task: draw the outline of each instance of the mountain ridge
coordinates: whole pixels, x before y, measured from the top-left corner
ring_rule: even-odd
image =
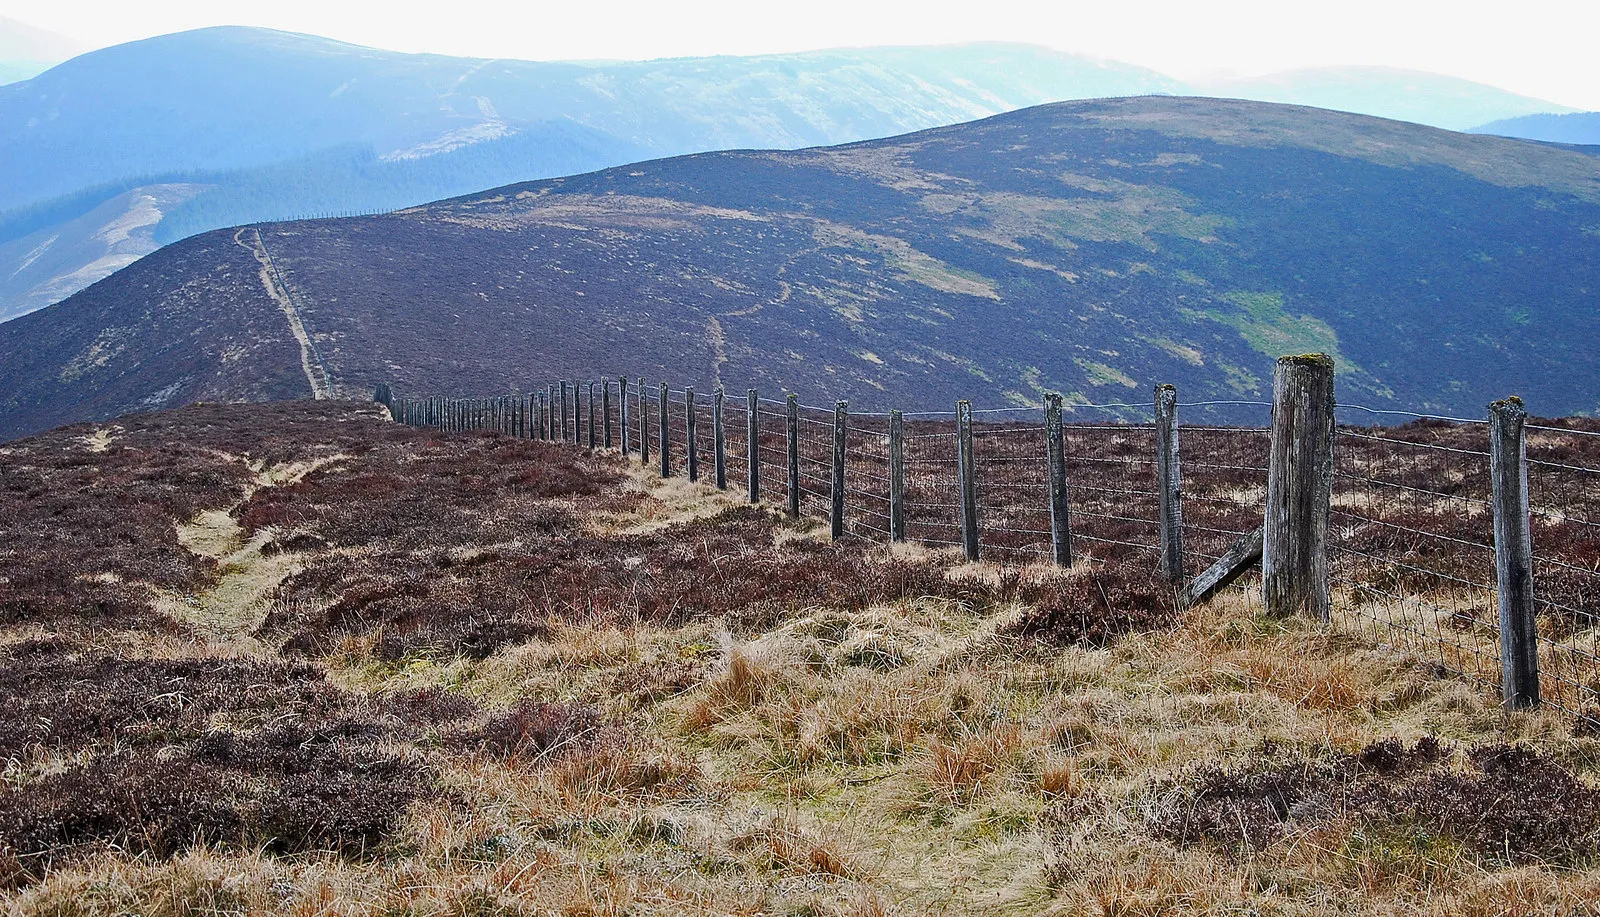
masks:
[[[0,89],[0,162],[14,179],[0,190],[0,246],[31,234],[60,237],[54,245],[57,271],[44,277],[21,264],[31,247],[0,255],[0,321],[48,302],[106,273],[107,248],[76,227],[62,226],[140,187],[182,184],[204,187],[196,196],[163,211],[141,251],[208,229],[317,215],[375,213],[527,180],[580,173],[655,157],[716,149],[798,148],[882,137],[1064,99],[1192,93],[1194,87],[1144,68],[1016,43],[831,49],[774,55],[675,58],[643,62],[539,62],[402,54],[303,34],[221,26],[155,38],[86,54],[30,82]],[[1533,106],[1561,108],[1464,81],[1424,75],[1477,106],[1477,119],[1458,114],[1454,121],[1479,123]],[[1419,94],[1388,86],[1381,71],[1370,86],[1350,79],[1351,91],[1319,100],[1334,106],[1369,111],[1388,94],[1412,105]],[[1415,105],[1381,112],[1418,114]]]
[[[379,216],[258,226],[340,393],[359,395],[381,380],[403,391],[500,392],[525,386],[535,366],[545,378],[608,373],[741,385],[920,410],[967,397],[993,404],[1033,404],[1044,391],[1064,391],[1075,404],[1127,399],[1149,383],[1174,382],[1195,398],[1260,398],[1275,355],[1314,349],[1338,356],[1345,395],[1370,406],[1464,413],[1514,391],[1544,414],[1592,413],[1599,385],[1580,346],[1600,332],[1591,297],[1600,287],[1591,231],[1600,226],[1600,160],[1566,149],[1296,107],[1224,100],[1150,97],[1054,104],[884,140],[813,149],[696,154],[502,188]],[[299,397],[307,392],[300,351],[250,252],[222,230],[169,246],[64,302],[0,326],[0,436],[184,401]]]

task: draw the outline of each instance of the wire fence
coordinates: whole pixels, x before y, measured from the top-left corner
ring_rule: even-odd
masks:
[[[1066,519],[1054,518],[1048,408],[974,411],[966,428],[954,412],[880,414],[754,396],[720,397],[715,389],[645,386],[642,381],[582,383],[549,386],[530,395],[495,399],[399,399],[382,386],[378,395],[399,421],[448,429],[477,429],[627,451],[672,475],[687,475],[691,445],[697,479],[754,495],[812,518],[834,519],[837,480],[843,481],[839,536],[879,541],[901,538],[1008,564],[1050,563],[1065,532],[1074,559],[1159,569],[1168,538],[1181,539],[1182,578],[1196,576],[1262,528],[1272,466],[1272,404],[1252,401],[1179,403],[1177,409],[1201,417],[1221,403],[1244,424],[1177,423],[1181,510],[1170,533],[1162,521],[1163,482],[1158,467],[1158,409],[1133,405],[1070,405],[1061,429]],[[1490,426],[1485,421],[1341,406],[1344,417],[1333,439],[1326,548],[1332,626],[1498,691],[1504,677],[1501,586],[1495,546],[1495,500]],[[1541,701],[1600,722],[1600,421],[1576,418],[1526,424],[1527,519],[1531,535]],[[971,481],[961,474],[963,434],[971,437]],[[898,457],[904,484],[897,490],[893,470]]]

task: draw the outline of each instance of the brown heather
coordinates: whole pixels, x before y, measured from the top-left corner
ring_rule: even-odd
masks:
[[[1180,611],[1137,554],[1100,546],[1069,572],[1025,564],[1025,545],[995,546],[1002,563],[966,564],[936,549],[819,540],[812,527],[602,455],[488,435],[445,436],[394,427],[358,404],[193,407],[9,444],[0,456],[0,906],[17,915],[370,914],[1117,914],[1450,915],[1591,914],[1600,895],[1600,735],[1557,712],[1505,715],[1476,686],[1337,630],[1262,618],[1248,589],[1231,589],[1207,608]],[[1376,525],[1353,525],[1340,542],[1435,569],[1474,571],[1472,555]],[[1193,521],[1220,529],[1247,524],[1251,472],[1195,474]],[[1476,521],[1419,500],[1361,504],[1365,516],[1463,536]],[[1592,627],[1588,580],[1574,576],[1545,622],[1552,632]],[[1249,441],[1198,432],[1184,443],[1217,466],[1251,464]],[[1384,467],[1390,479],[1438,488],[1440,470],[1425,459]],[[1137,445],[1080,431],[1078,458],[1121,457]],[[1413,425],[1384,435],[1464,447],[1458,429]],[[1547,535],[1600,555],[1578,523],[1550,516]],[[1590,496],[1571,488],[1546,494],[1578,517]],[[1378,586],[1412,574],[1376,565],[1353,572]],[[1370,463],[1382,457],[1350,448],[1343,460]]]

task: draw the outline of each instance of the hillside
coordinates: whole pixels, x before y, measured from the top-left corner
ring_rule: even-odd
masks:
[[[1196,86],[1208,94],[1310,106],[1371,115],[1456,130],[1465,130],[1490,122],[1536,114],[1568,112],[1572,109],[1540,99],[1518,95],[1489,85],[1433,73],[1384,67],[1344,66],[1300,69],[1243,79],[1203,81]]]
[[[651,157],[725,148],[794,148],[887,136],[1065,98],[1175,91],[1179,84],[1150,71],[1019,45],[983,44],[943,47],[875,48],[765,56],[583,64],[469,59],[388,52],[305,35],[229,26],[168,35],[87,53],[22,84],[0,88],[0,155],[8,180],[0,188],[0,245],[24,235],[72,234],[62,226],[138,187],[176,184],[203,186],[195,199],[163,213],[152,239],[163,244],[203,230],[262,220],[389,210],[522,180],[583,172]],[[0,290],[0,319],[38,304],[66,285],[72,292],[108,273],[98,251],[64,249],[58,256],[77,260],[17,293]],[[16,277],[16,257],[0,254],[0,276]]]
[[[1150,94],[1204,94],[1306,104],[1457,129],[1527,113],[1565,111],[1561,106],[1459,79],[1372,67],[1323,68],[1233,82],[1189,85],[1143,68],[1016,44],[857,48],[774,55],[623,62],[533,62],[403,54],[259,28],[211,28],[130,43],[82,55],[24,84],[0,88],[0,159],[8,179],[0,193],[0,321],[57,300],[107,274],[127,257],[202,231],[245,223],[387,211],[519,181],[585,172],[648,158],[718,149],[795,148],[879,138],[1055,101]],[[145,228],[111,247],[82,235],[83,219],[133,223]],[[153,188],[192,188],[190,199],[155,208],[144,205]],[[50,246],[50,258],[28,260],[40,245]]]
[[[1600,379],[1586,348],[1600,330],[1593,228],[1600,225],[1600,160],[1557,148],[1302,108],[1226,101],[1149,98],[1056,104],[884,141],[808,151],[712,153],[521,185],[386,215],[213,232],[168,247],[58,305],[0,326],[0,435],[13,436],[62,422],[197,400],[300,397],[311,391],[284,310],[287,302],[309,330],[336,392],[361,393],[380,380],[410,391],[512,391],[539,377],[616,373],[853,399],[865,407],[945,408],[957,398],[1032,405],[1048,389],[1080,402],[1145,401],[1150,383],[1172,381],[1193,398],[1257,398],[1266,391],[1271,356],[1305,349],[1335,352],[1345,373],[1340,396],[1359,403],[1479,415],[1487,401],[1517,391],[1543,413],[1593,412]],[[290,295],[270,296],[260,266],[270,253]]]
[[[1274,913],[1307,917],[1581,912],[1600,890],[1600,804],[1595,730],[1559,712],[1502,714],[1489,692],[1357,636],[1296,620],[1266,621],[1247,589],[1181,614],[1134,568],[1089,559],[1070,570],[960,563],[947,552],[824,540],[814,528],[609,454],[488,434],[443,434],[391,425],[368,404],[330,401],[190,408],[56,430],[0,449],[0,749],[0,908],[17,915],[404,913],[751,915]]]
[[[0,15],[0,86],[13,82],[28,79],[83,51],[77,42],[60,35]]]
[[[1600,146],[1600,112],[1580,112],[1563,114],[1535,114],[1492,122],[1475,128],[1473,132],[1524,138],[1548,142],[1581,145]]]

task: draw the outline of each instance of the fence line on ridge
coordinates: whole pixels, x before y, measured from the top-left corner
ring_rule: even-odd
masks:
[[[558,380],[523,394],[491,398],[399,397],[384,383],[374,393],[398,422],[450,431],[486,431],[632,455],[664,476],[684,475],[800,516],[827,520],[832,537],[917,542],[977,559],[1069,565],[1082,561],[1138,566],[1197,602],[1236,580],[1260,583],[1268,613],[1304,613],[1500,692],[1508,709],[1548,704],[1600,723],[1600,423],[1576,419],[1534,424],[1516,398],[1495,403],[1482,421],[1338,404],[1333,399],[1331,359],[1300,357],[1280,359],[1273,401],[1183,402],[1173,386],[1156,386],[1151,404],[1075,405],[1047,395],[1040,407],[975,410],[964,400],[951,412],[852,412],[847,401],[817,406],[747,390],[744,397],[642,379]],[[1260,412],[1258,425],[1181,424],[1182,412],[1221,404]],[[1086,423],[1076,415],[1098,409],[1118,419]],[[1372,417],[1407,418],[1403,426],[1373,426]],[[1149,419],[1126,420],[1137,409]]]

